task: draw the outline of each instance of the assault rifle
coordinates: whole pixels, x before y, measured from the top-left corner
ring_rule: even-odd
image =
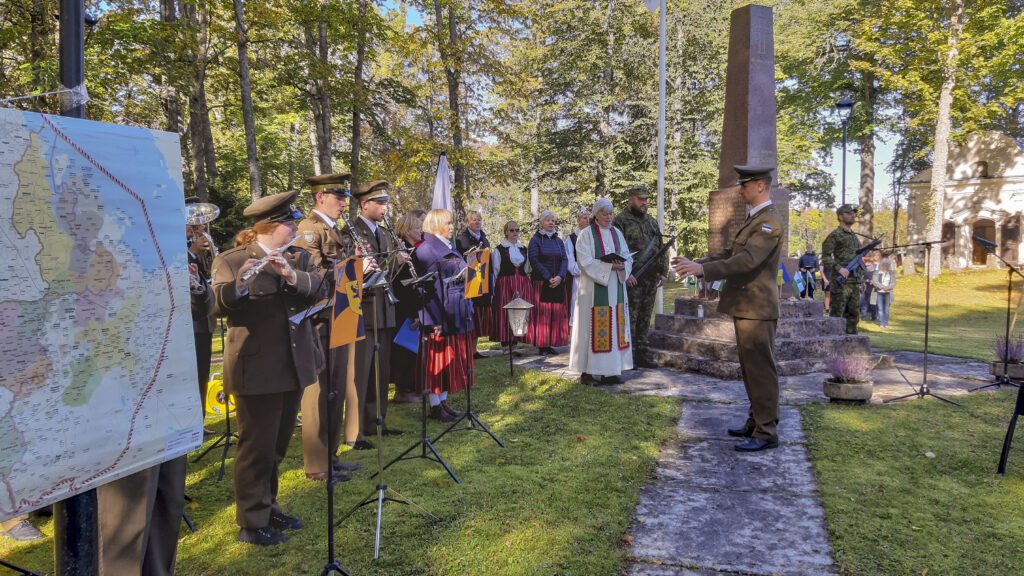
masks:
[[[681,232],[681,230],[671,235],[670,239],[659,248],[657,252],[649,258],[645,260],[643,264],[637,269],[633,271],[633,276],[638,282],[650,270],[651,270],[654,264],[658,262],[663,255],[673,246],[676,239]]]
[[[850,277],[860,269],[863,268],[863,256],[873,250],[882,242],[882,238],[876,238],[857,251],[855,256],[845,267],[849,272]],[[837,273],[835,280],[839,286],[843,286],[847,279]]]

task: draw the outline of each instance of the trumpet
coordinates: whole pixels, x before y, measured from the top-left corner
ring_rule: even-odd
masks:
[[[259,274],[266,265],[270,263],[272,256],[281,254],[296,242],[301,239],[305,240],[308,243],[312,242],[313,236],[311,232],[304,232],[303,234],[294,236],[286,245],[274,250],[269,254],[261,259],[244,273],[242,274],[241,279],[244,284],[249,282]]]

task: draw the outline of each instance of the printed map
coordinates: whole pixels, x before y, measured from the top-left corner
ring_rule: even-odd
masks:
[[[0,520],[12,517],[175,457],[197,447],[203,438],[190,310],[179,139],[176,134],[0,108],[0,422]]]

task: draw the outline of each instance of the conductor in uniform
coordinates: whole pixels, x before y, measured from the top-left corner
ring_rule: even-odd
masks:
[[[784,231],[770,199],[771,174],[774,167],[734,166],[738,176],[739,194],[748,206],[748,216],[736,234],[730,248],[696,262],[683,258],[672,259],[675,270],[680,275],[703,276],[705,282],[726,280],[718,305],[719,311],[733,316],[740,365],[750,405],[747,419],[742,427],[728,430],[730,436],[747,438],[734,447],[740,451],[756,451],[778,447],[777,425],[779,420],[779,385],[775,354],[775,335],[779,311],[777,274]]]
[[[403,432],[386,427],[390,373],[391,351],[396,328],[396,308],[383,287],[364,290],[362,302],[362,312],[367,338],[355,343],[355,369],[356,387],[360,394],[363,435],[375,434],[377,405],[379,403],[383,435],[397,435]],[[363,183],[355,195],[359,205],[359,216],[352,221],[353,232],[368,249],[374,252],[379,267],[385,271],[384,277],[389,279],[394,276],[392,267],[397,267],[409,260],[408,254],[398,251],[392,260],[386,256],[393,250],[405,246],[393,246],[391,232],[381,226],[390,206],[389,182],[381,180]],[[373,444],[361,437],[353,446],[358,450],[373,449]],[[378,364],[374,362],[374,340],[376,336],[378,347]],[[379,381],[374,371],[379,366]]]
[[[262,546],[274,545],[289,540],[283,530],[302,528],[300,520],[286,514],[277,502],[279,466],[285,456],[294,429],[303,388],[316,382],[325,360],[309,320],[294,324],[288,319],[326,295],[326,286],[307,252],[295,247],[284,248],[293,238],[303,214],[292,204],[298,192],[292,191],[259,198],[242,212],[253,220],[254,242],[219,254],[213,264],[214,314],[227,318],[228,330],[224,358],[224,382],[226,391],[235,397],[239,437],[234,463],[233,478],[239,541]],[[248,270],[261,265],[262,269],[253,277],[246,279]]]
[[[359,470],[359,465],[347,465],[334,459],[339,445],[342,432],[342,412],[347,409],[348,416],[345,420],[345,434],[353,443],[358,437],[359,414],[354,375],[354,345],[350,344],[332,349],[329,344],[330,307],[313,316],[312,321],[327,362],[317,381],[304,390],[301,401],[303,458],[306,478],[323,482],[333,475],[334,481],[347,481],[352,478],[343,472]],[[348,208],[350,193],[348,185],[351,175],[346,173],[313,176],[307,179],[316,206],[298,226],[299,240],[294,245],[309,252],[313,263],[324,277],[328,298],[334,291],[334,271],[336,264],[355,254],[351,235],[341,233],[338,220]]]

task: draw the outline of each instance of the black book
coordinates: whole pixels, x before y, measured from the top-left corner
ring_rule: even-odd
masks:
[[[603,262],[610,263],[621,262],[625,262],[627,259],[615,252],[603,255],[598,259]]]

